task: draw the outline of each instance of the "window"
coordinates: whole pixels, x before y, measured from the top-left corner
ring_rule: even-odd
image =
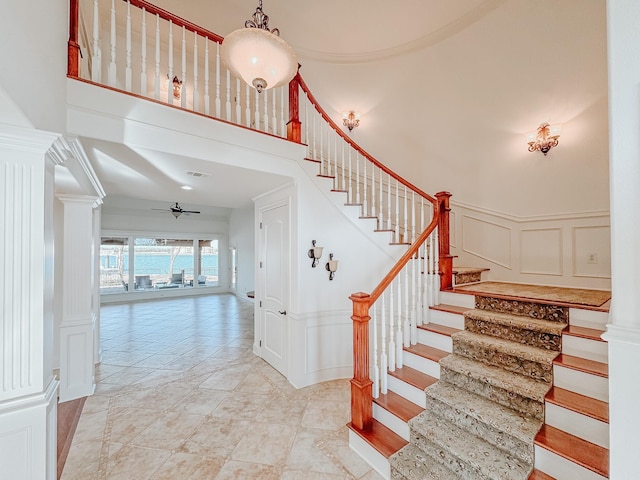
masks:
[[[124,237],[105,237],[101,239],[100,254],[100,293],[121,293],[128,290],[129,274],[129,255],[128,238]]]
[[[183,288],[190,285],[193,278],[194,265],[193,246],[193,240],[144,238],[137,237],[134,241],[134,256],[135,290],[174,288]]]
[[[204,285],[218,285],[219,278],[218,273],[218,240],[199,240],[200,250],[200,274],[199,285],[202,286],[202,282],[204,279]]]

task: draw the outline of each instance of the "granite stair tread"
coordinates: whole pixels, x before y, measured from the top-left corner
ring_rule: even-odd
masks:
[[[483,364],[455,354],[453,354],[440,361],[440,366],[476,380],[507,391],[513,391],[524,397],[543,403],[546,394],[550,388],[549,384],[532,379],[516,373],[506,371],[502,368],[491,365]]]
[[[608,378],[608,365],[604,363],[570,355],[565,354],[561,354],[553,361],[554,365],[562,366],[571,369],[599,376],[604,378]]]
[[[587,416],[609,424],[609,407],[608,403],[564,389],[554,386],[544,398],[547,402]]]
[[[450,336],[462,330],[434,323],[429,323],[427,324],[420,325],[416,328],[431,332],[446,336]]]
[[[404,347],[404,351],[406,351],[427,359],[437,362],[449,355],[449,352],[444,351],[436,348],[421,344],[416,344],[408,347]]]
[[[464,479],[511,480],[526,480],[532,470],[532,466],[496,447],[483,439],[461,429],[450,422],[434,415],[427,415],[421,414],[410,421],[411,435],[412,444],[423,450],[428,454],[430,450],[450,469]]]
[[[540,447],[555,453],[596,473],[606,478],[609,478],[609,450],[572,435],[549,425],[543,425],[540,431],[535,438],[535,444]]]
[[[378,398],[374,398],[373,402],[396,416],[405,422],[407,422],[412,418],[424,411],[424,409],[392,391],[388,391],[388,394],[380,394]]]
[[[533,445],[533,440],[540,429],[542,422],[532,417],[524,415],[514,410],[496,403],[490,400],[445,382],[439,382],[425,389],[427,400],[427,412],[431,405],[430,401],[434,400],[447,405],[458,415],[466,415],[495,429],[505,433],[523,442]]]
[[[457,341],[462,341],[468,343],[472,343],[491,351],[495,351],[531,361],[551,366],[553,361],[559,354],[555,351],[545,350],[528,345],[476,333],[468,331],[461,331],[452,337]]]
[[[566,323],[562,322],[538,319],[527,316],[484,310],[475,309],[465,312],[465,318],[499,324],[504,326],[513,327],[525,330],[548,333],[554,335],[561,335],[563,330],[567,327]]]
[[[391,478],[398,480],[459,480],[459,476],[415,446],[410,444],[389,458],[392,471]],[[402,476],[394,475],[397,472]]]
[[[371,430],[367,431],[360,430],[351,423],[347,424],[348,428],[358,435],[381,454],[385,457],[388,458],[395,453],[408,444],[408,442],[381,423],[374,419],[372,419],[372,426]]]
[[[437,379],[405,365],[401,368],[397,368],[393,371],[389,371],[388,374],[410,385],[423,390],[437,381]]]

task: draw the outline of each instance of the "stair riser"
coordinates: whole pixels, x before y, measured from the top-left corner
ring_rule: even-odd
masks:
[[[512,300],[506,300],[497,298],[476,296],[475,303],[475,308],[477,309],[499,313],[505,313],[545,320],[568,323],[569,315],[569,310],[568,308],[531,302]]]
[[[531,378],[549,383],[553,380],[552,364],[544,364],[524,359],[495,350],[488,350],[478,345],[461,341],[456,337],[453,343],[453,353],[455,353],[486,364],[497,366],[509,371]]]
[[[472,332],[518,342],[539,348],[561,352],[561,336],[557,335],[553,335],[543,332],[528,330],[511,326],[503,325],[487,321],[465,318],[464,325],[466,330]]]
[[[421,329],[418,329],[418,343],[432,347],[444,351],[451,353],[452,351],[452,340],[450,336],[440,334]]]
[[[608,344],[605,342],[568,335],[563,335],[562,340],[562,352],[565,354],[571,355],[603,363],[608,363]]]
[[[441,379],[470,392],[475,393],[491,400],[497,403],[533,417],[542,420],[544,416],[544,410],[542,401],[538,401],[521,395],[516,392],[508,391],[504,389],[443,367],[441,370]]]
[[[390,480],[390,469],[388,459],[379,452],[361,437],[357,434],[350,430],[349,431],[349,447],[353,450],[378,473],[386,480]]]
[[[374,403],[373,406],[373,417],[395,433],[407,441],[409,441],[409,436],[410,436],[408,424],[396,416],[379,405]]]
[[[392,376],[388,376],[388,389],[412,402],[420,407],[425,408],[426,406],[426,397],[424,391],[418,388],[408,384]]]
[[[609,449],[609,425],[606,423],[551,403],[545,402],[545,423],[573,435],[605,448]]]
[[[464,329],[464,319],[463,315],[455,313],[447,312],[439,310],[429,309],[428,314],[429,321],[435,323],[460,330]]]
[[[436,378],[440,378],[440,367],[438,362],[420,356],[407,351],[403,351],[403,360],[404,364],[430,376]]]
[[[481,272],[475,272],[471,273],[463,273],[455,274],[454,277],[455,285],[461,285],[469,283],[475,283],[481,281]]]
[[[606,330],[606,326],[609,320],[609,313],[600,311],[570,308],[569,311],[571,325],[579,326],[588,328],[592,328],[600,330]]]
[[[554,365],[554,386],[603,401],[608,403],[608,379],[587,373],[571,369],[558,365]]]
[[[475,300],[473,295],[457,293],[447,292],[440,292],[440,302],[444,304],[462,307],[473,309],[475,304]]]
[[[566,479],[577,480],[607,480],[607,478],[566,459],[550,451],[536,445],[535,448],[535,468],[551,476],[556,479],[562,480]]]
[[[457,408],[453,408],[447,404],[429,396],[427,388],[427,410],[444,419],[452,423],[458,427],[489,442],[507,453],[517,457],[527,463],[533,463],[533,443],[528,444],[491,426],[465,414],[464,412]]]

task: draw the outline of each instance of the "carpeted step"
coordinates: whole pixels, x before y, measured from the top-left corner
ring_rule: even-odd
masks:
[[[555,304],[550,304],[514,298],[503,298],[490,296],[476,293],[475,298],[475,309],[490,311],[497,313],[506,313],[551,321],[556,321],[568,323],[569,315],[569,308],[565,306],[559,306]]]
[[[488,442],[461,429],[446,420],[434,415],[425,415],[421,414],[409,422],[411,430],[411,444],[418,448],[431,457],[439,461],[450,470],[457,474],[459,478],[467,480],[526,480],[533,468],[532,464],[526,463],[514,456],[506,453]]]
[[[542,424],[540,420],[523,415],[516,411],[498,404],[486,398],[472,393],[448,383],[440,381],[425,390],[427,398],[427,410],[420,415],[430,415],[435,414],[462,429],[489,442],[505,452],[510,453],[528,463],[532,463],[534,454],[533,441]]]
[[[479,395],[524,414],[542,420],[544,416],[544,397],[550,388],[549,384],[531,379],[518,374],[506,371],[502,368],[477,362],[456,354],[452,354],[440,361],[441,373],[440,380],[445,381],[468,391]]]
[[[452,335],[453,345],[453,353],[464,356],[473,360],[500,367],[508,371],[546,382],[551,384],[553,377],[553,360],[559,353],[553,350],[545,350],[528,345],[467,331],[463,331]]]
[[[489,268],[458,267],[454,267],[452,272],[454,276],[454,282],[455,286],[472,283],[476,283],[481,281],[482,273],[489,270]]]
[[[567,323],[537,319],[525,316],[479,310],[469,310],[464,314],[465,320],[465,330],[476,333],[504,339],[535,347],[560,352],[562,343],[562,330],[567,327]]]
[[[401,450],[389,458],[389,462],[391,467],[391,479],[396,480],[459,480],[459,476],[440,463],[430,456],[413,445],[409,444]]]

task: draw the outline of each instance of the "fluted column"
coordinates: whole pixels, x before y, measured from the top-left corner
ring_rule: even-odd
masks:
[[[62,161],[57,153],[61,148],[59,135],[4,125],[0,127],[0,197],[2,204],[0,211],[0,468],[0,477],[10,479],[56,479],[56,428],[58,383],[52,373],[53,341],[53,198],[54,166]]]
[[[98,198],[84,195],[58,195],[58,199],[63,203],[62,284],[59,289],[62,295],[62,316],[59,329],[60,349],[60,401],[66,401],[93,394],[95,386],[95,331],[96,315],[93,309],[94,283],[93,279],[94,265],[94,210]]]

